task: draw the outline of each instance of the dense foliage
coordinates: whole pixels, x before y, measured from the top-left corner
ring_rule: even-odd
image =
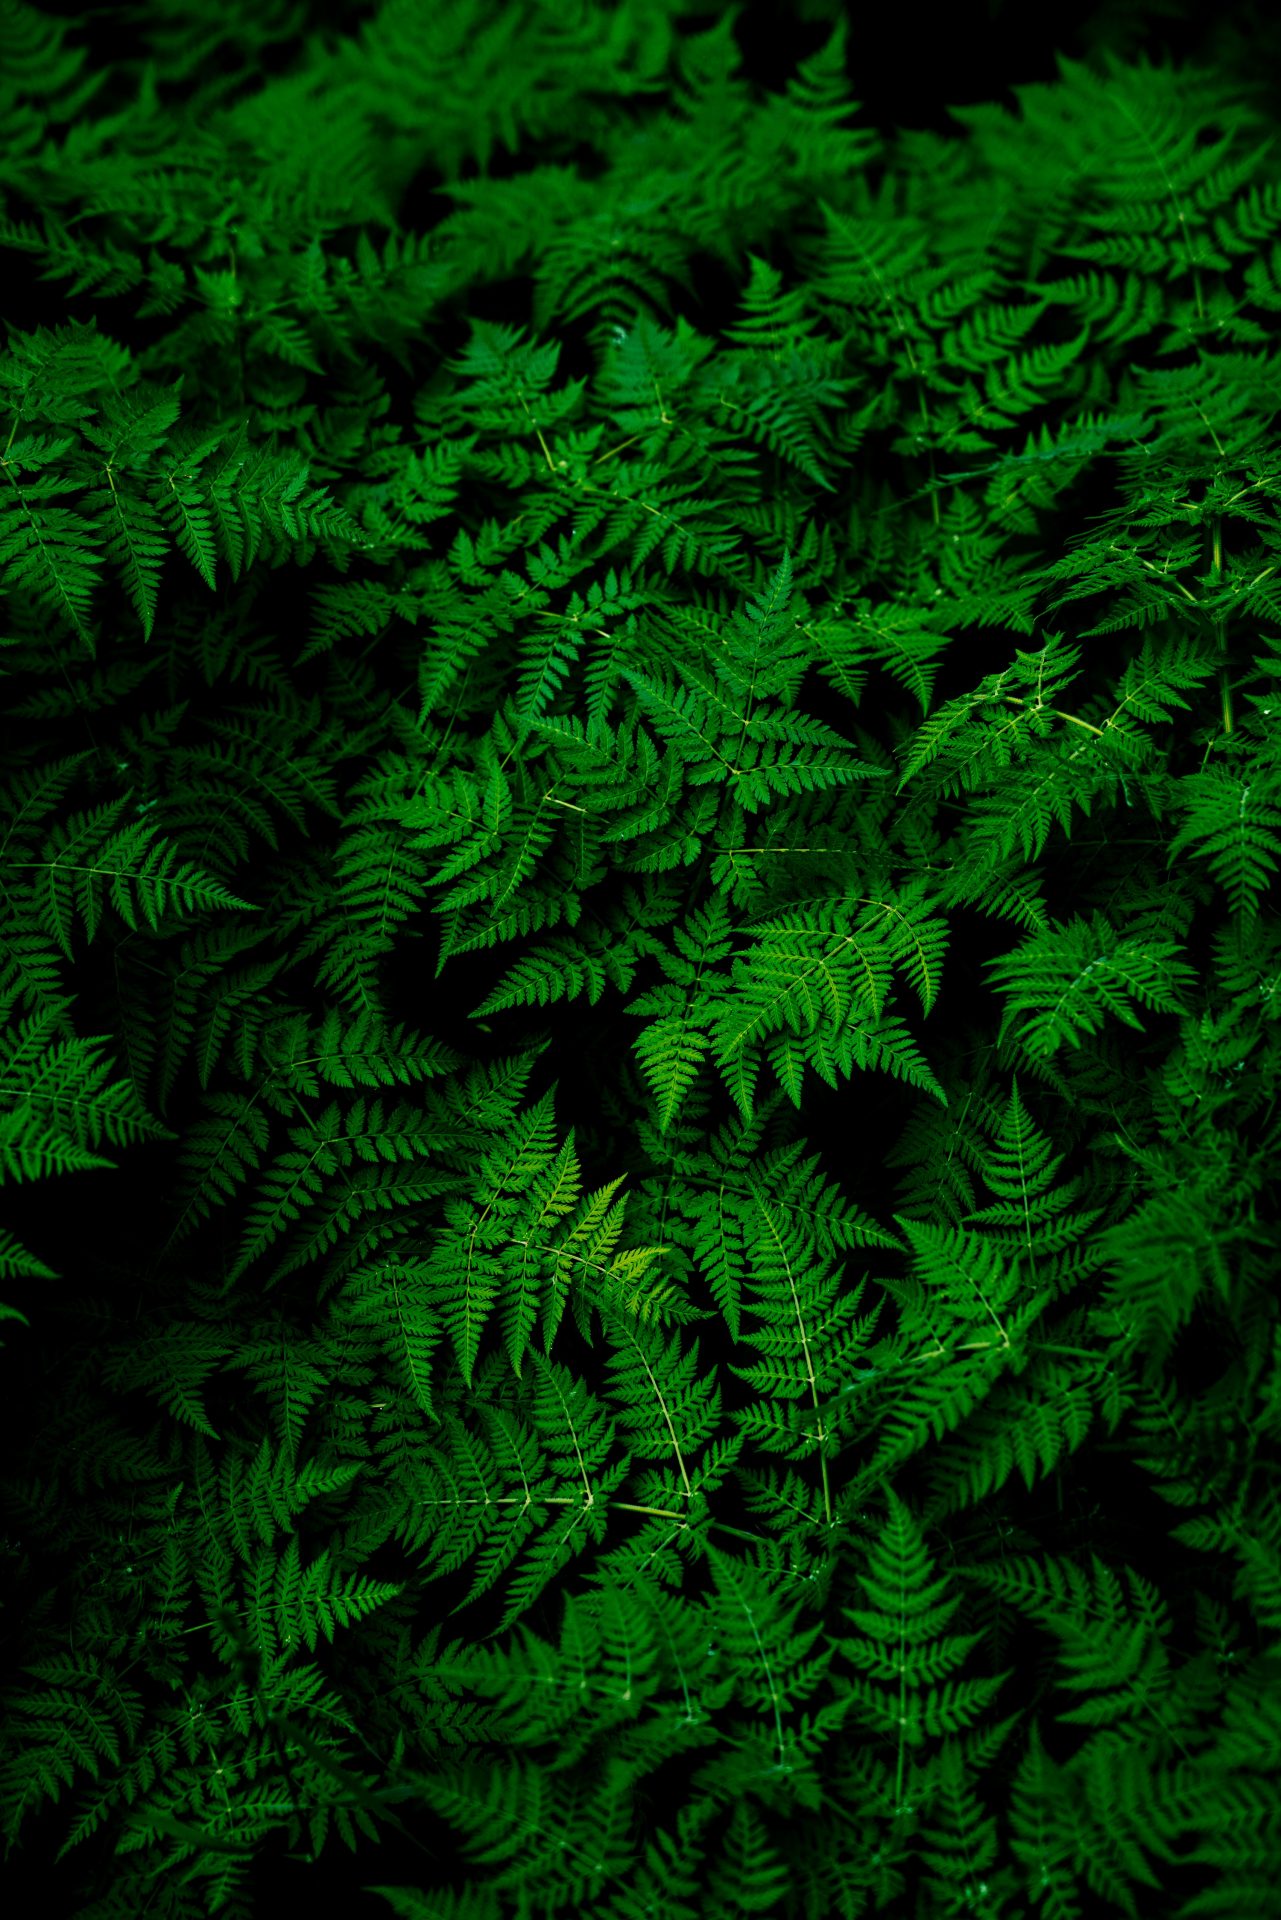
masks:
[[[6,0],[2,30],[0,460],[0,1161],[8,1407],[3,1823],[10,1871],[45,1874],[87,1920],[253,1915],[337,1867],[401,1920],[905,1916],[1274,1916],[1281,1841],[1281,1335],[1276,1207],[1281,707],[1281,158],[1260,105],[1225,69],[1100,55],[932,131],[883,136],[858,113],[839,25],[771,92],[740,74],[733,25],[674,0],[393,0],[322,33],[288,0],[136,9],[137,58],[92,56],[82,26]],[[79,1207],[79,1248],[50,1265],[54,1216]]]

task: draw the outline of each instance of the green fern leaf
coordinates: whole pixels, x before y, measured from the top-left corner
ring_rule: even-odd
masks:
[[[1252,918],[1258,911],[1260,896],[1269,888],[1281,858],[1281,780],[1275,772],[1237,772],[1220,764],[1182,778],[1176,792],[1186,799],[1186,819],[1167,852],[1167,867],[1189,846],[1207,861],[1227,895],[1232,913]]]
[[[1007,999],[1001,1035],[1012,1031],[1034,1060],[1048,1058],[1066,1041],[1079,1048],[1082,1035],[1099,1032],[1104,1012],[1111,1013],[1130,1027],[1142,1031],[1142,1024],[1132,1007],[1132,1000],[1160,1012],[1182,1012],[1185,993],[1195,979],[1195,970],[1179,957],[1177,942],[1124,937],[1097,911],[1088,922],[1081,916],[1026,940],[1009,955],[988,964],[988,972]]]

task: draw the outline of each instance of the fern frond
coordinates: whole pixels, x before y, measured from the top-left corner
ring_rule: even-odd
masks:
[[[910,1752],[919,1762],[919,1751],[930,1741],[944,1742],[975,1723],[995,1697],[1007,1675],[984,1678],[959,1674],[980,1636],[943,1632],[962,1602],[945,1577],[936,1577],[920,1528],[908,1505],[887,1489],[885,1527],[870,1548],[865,1572],[856,1576],[863,1593],[861,1605],[842,1609],[844,1618],[859,1630],[858,1637],[838,1640],[837,1648],[850,1670],[847,1676],[858,1720],[895,1749],[895,1802],[902,1804]]]
[[[1082,1036],[1099,1032],[1105,1012],[1113,1015],[1132,1028],[1143,1030],[1132,1001],[1159,1012],[1181,1012],[1195,975],[1176,942],[1124,937],[1097,911],[1088,922],[1081,916],[1028,939],[1009,955],[988,964],[988,972],[1007,999],[1001,1033],[1013,1032],[1034,1061],[1051,1055],[1066,1041],[1079,1048]]]
[[[1189,846],[1208,862],[1218,883],[1224,888],[1232,913],[1250,917],[1258,912],[1259,898],[1271,884],[1281,857],[1281,780],[1273,770],[1238,772],[1220,764],[1182,778],[1176,792],[1186,803],[1186,818],[1167,851],[1167,867]]]

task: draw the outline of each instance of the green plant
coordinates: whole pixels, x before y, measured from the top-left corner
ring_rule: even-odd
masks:
[[[760,99],[735,72],[734,15],[695,31],[683,3],[386,5],[251,88],[232,81],[298,30],[288,6],[139,10],[140,55],[92,64],[71,25],[9,0],[0,83],[0,248],[91,312],[10,325],[0,367],[5,782],[0,790],[0,1180],[58,1196],[124,1154],[148,1159],[131,1234],[67,1277],[6,1229],[0,1274],[24,1304],[6,1362],[40,1369],[5,1475],[9,1679],[0,1808],[12,1859],[46,1835],[86,1920],[251,1913],[262,1864],[352,1851],[363,1883],[404,1920],[576,1916],[1151,1914],[1261,1916],[1276,1910],[1281,1385],[1274,1207],[1281,801],[1275,329],[1281,186],[1265,117],[1226,72],[1106,59],[889,145],[857,124],[838,28],[780,91]],[[425,177],[453,209],[424,234],[405,213]],[[497,282],[528,290],[525,320],[483,312]],[[717,275],[735,290],[723,328],[695,324]]]

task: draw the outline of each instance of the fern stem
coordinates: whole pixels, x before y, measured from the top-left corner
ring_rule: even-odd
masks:
[[[1037,710],[1045,712],[1064,719],[1102,738],[1104,729],[1085,721],[1081,717],[1057,708],[1038,706]],[[1002,695],[1002,699],[1013,704],[1028,705],[1028,701],[1022,696]]]

